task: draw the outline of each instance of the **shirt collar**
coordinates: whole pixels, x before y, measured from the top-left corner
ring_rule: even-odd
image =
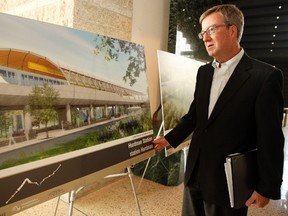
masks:
[[[233,57],[229,60],[224,63],[223,62],[220,66],[220,63],[215,59],[213,60],[212,65],[215,68],[220,68],[222,64],[223,65],[227,65],[228,68],[233,68],[233,71],[243,56],[244,55],[244,51],[242,47],[240,51],[240,52]]]
[[[214,59],[212,63],[212,65],[216,70],[216,68],[220,68],[221,67],[220,63],[216,60]]]

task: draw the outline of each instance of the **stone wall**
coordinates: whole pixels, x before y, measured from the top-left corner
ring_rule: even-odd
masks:
[[[133,8],[133,0],[76,0],[74,2],[75,5],[73,18],[74,16],[74,28],[99,34],[104,35],[115,38],[124,40],[129,41],[131,40],[132,20]]]
[[[0,12],[6,13],[36,20],[73,28],[94,33],[128,41],[131,41],[132,18],[133,10],[133,0],[55,0],[2,0],[0,3]]]

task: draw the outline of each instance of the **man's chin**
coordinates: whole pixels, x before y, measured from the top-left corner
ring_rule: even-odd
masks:
[[[206,50],[209,56],[212,57],[214,56],[214,50],[211,49],[213,48],[208,49],[210,48],[206,48]]]

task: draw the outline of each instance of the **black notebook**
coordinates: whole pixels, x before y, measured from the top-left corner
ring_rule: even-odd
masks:
[[[253,150],[245,153],[237,153],[226,156],[226,163],[224,164],[226,176],[228,187],[230,202],[231,208],[240,208],[245,206],[245,203],[252,194],[254,190],[257,179],[257,150]]]

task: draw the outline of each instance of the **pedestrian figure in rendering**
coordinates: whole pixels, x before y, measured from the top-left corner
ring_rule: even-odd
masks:
[[[13,130],[12,126],[9,126],[8,133],[9,143],[8,144],[9,146],[13,144],[11,143],[16,144],[16,142],[13,136],[14,131]]]

